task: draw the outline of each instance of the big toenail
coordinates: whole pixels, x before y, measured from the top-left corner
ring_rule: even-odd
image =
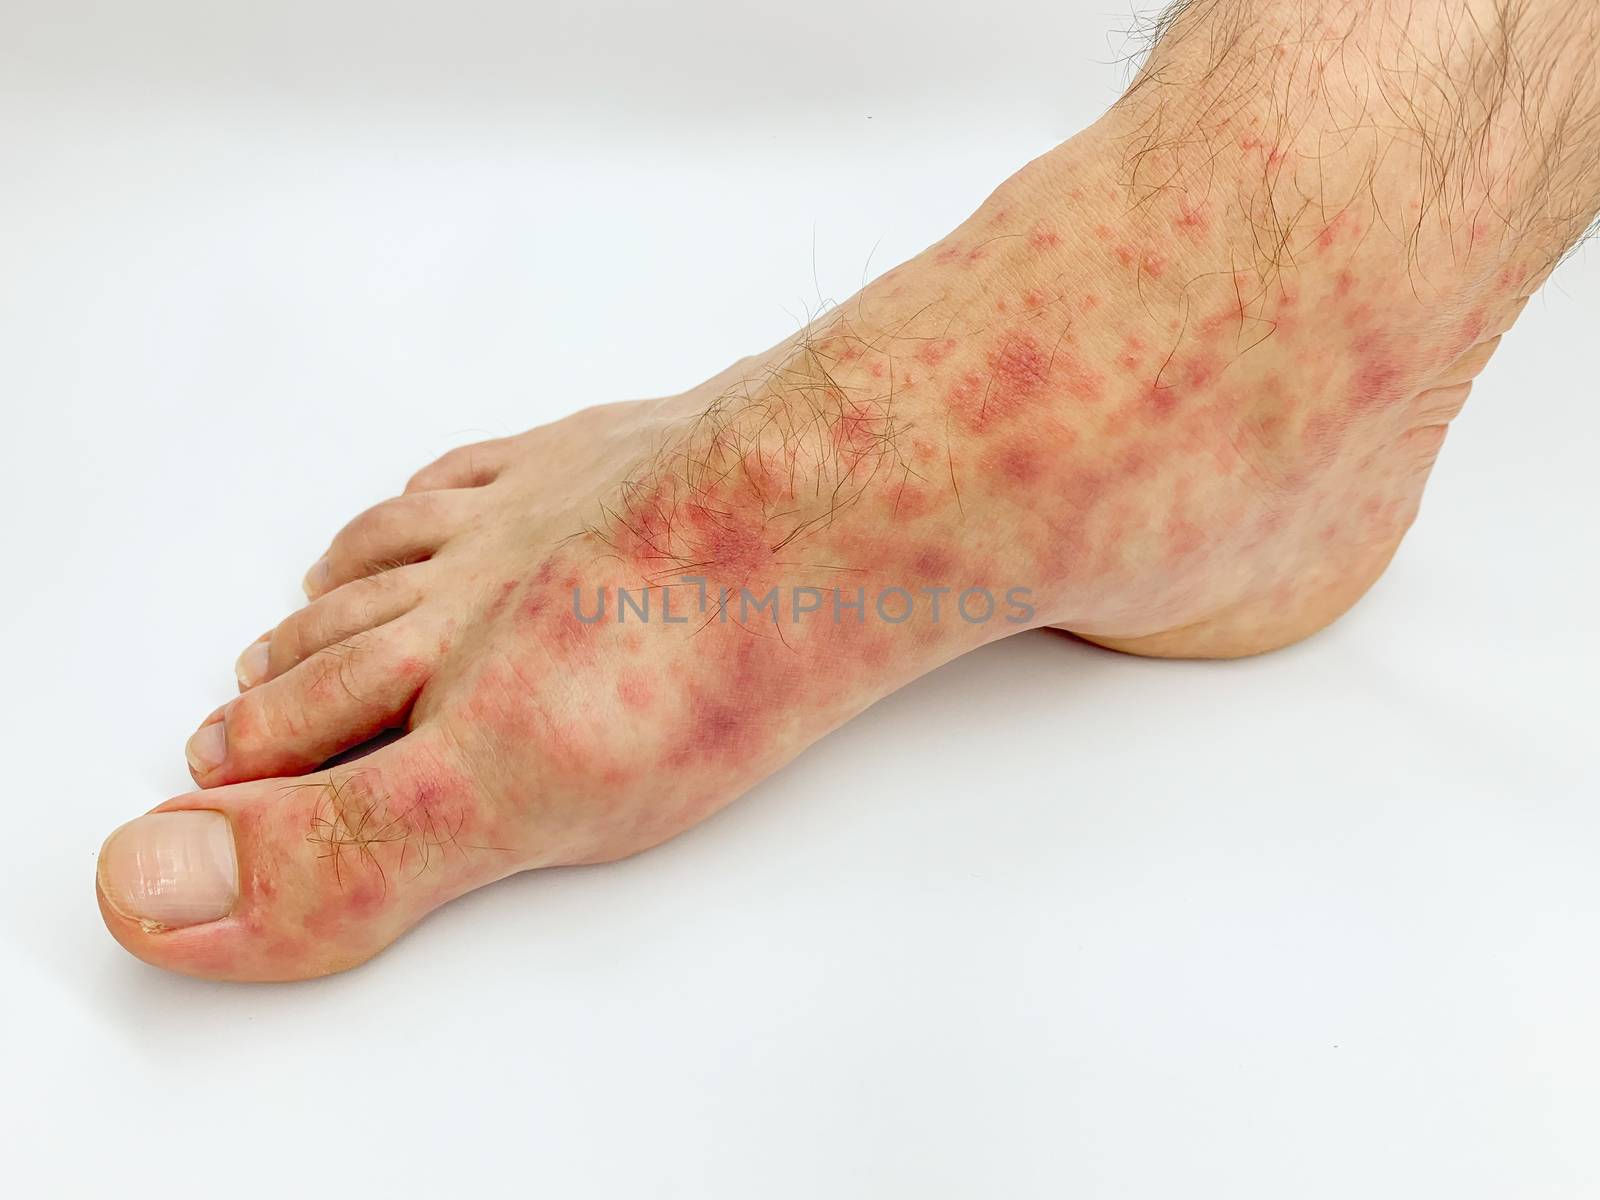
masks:
[[[248,647],[239,657],[236,663],[236,677],[241,690],[253,687],[265,677],[269,669],[269,643],[265,640],[261,640]]]
[[[227,745],[225,721],[219,720],[200,728],[188,741],[185,752],[187,760],[196,774],[207,773],[221,763],[226,756]]]
[[[326,557],[317,561],[307,573],[303,582],[303,589],[308,598],[313,598],[325,587],[331,572],[331,567]]]
[[[192,926],[217,920],[230,912],[237,898],[238,870],[234,839],[228,820],[223,814],[209,809],[155,813],[140,817],[114,831],[101,849],[98,868],[99,887],[109,906],[125,917],[170,927]]]

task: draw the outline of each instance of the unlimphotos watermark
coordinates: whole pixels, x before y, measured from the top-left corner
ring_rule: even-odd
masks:
[[[613,589],[597,588],[586,598],[581,587],[572,588],[572,613],[580,623],[590,625],[602,622],[684,624],[700,621],[747,623],[752,620],[798,623],[808,619],[835,623],[876,621],[898,625],[911,620],[922,610],[931,624],[954,618],[973,626],[996,620],[1022,626],[1034,620],[1035,610],[1028,587],[1012,587],[999,592],[983,587],[885,587],[879,589],[801,586],[773,587],[760,593],[746,587],[712,589],[707,578],[684,575],[676,583],[634,589],[616,588],[614,603],[609,603]]]

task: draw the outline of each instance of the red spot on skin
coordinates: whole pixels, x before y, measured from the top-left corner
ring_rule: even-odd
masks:
[[[1238,328],[1242,326],[1245,318],[1245,305],[1242,296],[1236,294],[1230,304],[1201,320],[1199,327],[1201,334],[1215,334],[1226,328]]]
[[[620,674],[617,684],[617,694],[625,708],[637,712],[648,708],[653,700],[654,694],[649,675],[638,668],[627,668]]]
[[[1009,215],[1009,209],[1002,206],[993,216],[990,220],[990,225],[998,225],[1003,223]]]
[[[928,545],[921,548],[910,564],[913,577],[920,581],[939,581],[951,576],[953,568],[953,559],[948,551],[938,545]]]
[[[1116,247],[1114,253],[1119,263],[1125,267],[1132,266],[1138,256],[1135,250],[1129,246],[1125,244]]]
[[[1063,477],[1061,493],[1065,505],[1071,510],[1082,513],[1092,510],[1106,493],[1108,482],[1104,474],[1098,471],[1080,468],[1069,471]]]
[[[1512,264],[1502,269],[1497,277],[1497,283],[1501,289],[1509,292],[1516,291],[1522,286],[1525,276],[1523,269]]]
[[[1152,277],[1158,278],[1164,274],[1167,263],[1166,258],[1153,251],[1147,251],[1144,256],[1143,265],[1144,272]]]
[[[1154,419],[1165,419],[1170,417],[1178,407],[1179,398],[1176,387],[1153,383],[1146,386],[1141,397],[1142,412],[1148,417]]]
[[[1183,559],[1202,549],[1205,541],[1203,533],[1196,525],[1174,513],[1167,521],[1168,552],[1169,558],[1174,561]]]
[[[491,620],[498,618],[506,609],[519,584],[518,580],[512,579],[503,581],[499,586],[487,609],[486,616]]]
[[[1060,237],[1057,233],[1041,226],[1036,228],[1029,236],[1029,243],[1035,250],[1045,250],[1053,248],[1059,245],[1061,241]]]
[[[1079,301],[1079,307],[1080,311],[1087,313],[1098,307],[1100,303],[1099,297],[1093,294],[1087,294]]]
[[[899,485],[891,488],[884,494],[884,501],[891,514],[897,518],[912,519],[922,515],[932,508],[932,500],[927,490],[902,480]]]
[[[1103,399],[1105,383],[1103,374],[1087,366],[1072,351],[1062,350],[1057,354],[1055,364],[1064,382],[1066,393],[1084,402],[1095,402]]]
[[[1375,335],[1368,333],[1357,339],[1354,348],[1357,364],[1352,381],[1351,406],[1358,409],[1385,407],[1402,399],[1408,394],[1407,377],[1403,361]]]
[[[1370,305],[1363,303],[1358,303],[1345,315],[1344,324],[1348,327],[1354,328],[1370,324],[1373,318],[1373,311]]]
[[[916,352],[916,357],[925,364],[931,366],[941,363],[957,346],[956,340],[951,338],[929,340],[923,343]]]
[[[971,250],[966,257],[968,263],[977,262],[986,256],[988,252],[988,247],[980,245]]]
[[[1248,151],[1261,148],[1264,144],[1261,138],[1255,135],[1246,135],[1239,138],[1238,145],[1241,150]]]
[[[1069,190],[1069,198],[1075,201],[1082,201],[1084,194],[1081,188],[1075,187]]]
[[[548,591],[535,588],[529,591],[518,611],[519,617],[526,622],[538,621],[551,607],[551,597]]]
[[[1185,202],[1179,202],[1179,214],[1174,223],[1179,231],[1192,235],[1205,230],[1210,223],[1203,206],[1192,206]]]
[[[1319,233],[1316,240],[1317,247],[1321,250],[1326,250],[1332,247],[1347,228],[1353,235],[1359,231],[1347,212],[1340,212]]]
[[[568,662],[573,664],[593,662],[597,655],[595,631],[602,627],[603,622],[587,623],[580,621],[571,607],[556,610],[554,620],[549,622],[550,630],[546,643]],[[615,601],[608,587],[603,586],[593,589],[585,589],[580,601],[583,613],[589,618],[602,608],[607,619],[616,620]]]
[[[1335,285],[1334,292],[1337,297],[1345,297],[1351,294],[1355,284],[1354,275],[1348,270],[1342,269],[1335,274]]]
[[[1133,374],[1137,372],[1143,361],[1138,355],[1130,352],[1125,352],[1118,357],[1117,362],[1125,373]]]
[[[849,346],[837,355],[838,361],[852,361],[860,358],[863,353],[863,348],[859,346]]]
[[[1041,472],[1040,456],[1038,450],[1028,442],[1020,441],[992,449],[983,459],[985,467],[997,473],[1014,485],[1029,485],[1037,480]]]
[[[876,378],[882,378],[885,373],[885,368],[883,363],[879,362],[874,362],[869,369],[869,373]]]
[[[935,263],[946,264],[951,263],[961,256],[962,252],[959,246],[952,246],[943,247],[935,253],[934,258]]]
[[[1022,303],[1025,309],[1032,310],[1037,310],[1043,307],[1049,301],[1045,293],[1037,289],[1030,289],[1022,295]]]
[[[833,427],[832,434],[835,447],[843,461],[852,467],[863,459],[880,451],[885,433],[885,419],[882,413],[854,401],[846,401]]]
[[[669,767],[714,763],[742,767],[757,758],[764,748],[773,716],[787,712],[798,696],[806,694],[815,686],[803,670],[803,660],[775,637],[756,637],[740,629],[707,653],[717,659],[708,684],[692,680],[688,688],[686,722],[680,747],[667,758]]]
[[[1093,233],[1099,240],[1109,240],[1114,237],[1114,232],[1110,226],[1105,224],[1099,224],[1094,227]]]
[[[1195,388],[1203,388],[1213,381],[1220,369],[1217,360],[1209,356],[1197,356],[1184,363],[1183,376],[1186,383]]]
[[[770,563],[772,555],[765,529],[746,521],[731,518],[728,514],[693,501],[684,505],[684,512],[690,527],[689,541],[696,560],[716,570],[719,575],[741,581],[748,579]],[[849,421],[843,416],[836,424],[836,430],[845,427]]]
[[[385,890],[379,881],[366,880],[352,888],[348,893],[347,904],[349,913],[358,918],[371,916],[382,906],[385,898]]]
[[[1006,338],[996,353],[990,355],[988,361],[996,386],[1017,400],[1029,399],[1042,383],[1049,368],[1048,360],[1037,341],[1029,335]]]
[[[1008,310],[1008,305],[1006,299],[1002,297],[996,301],[996,310],[1004,315]]]
[[[975,371],[967,371],[950,389],[947,399],[971,430],[981,431],[991,424],[1014,416],[1039,395],[1050,368],[1049,357],[1031,335],[1009,335],[986,358],[989,371],[987,377]]]

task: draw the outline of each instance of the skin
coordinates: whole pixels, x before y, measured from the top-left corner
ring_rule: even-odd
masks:
[[[1592,164],[1529,154],[1527,123],[1495,124],[1482,155],[1441,177],[1439,144],[1416,132],[1450,125],[1414,105],[1409,127],[1371,118],[1388,78],[1372,66],[1460,24],[1461,4],[1411,5],[1411,28],[1334,4],[1237,6],[1227,16],[1246,32],[1218,59],[1216,8],[1200,5],[1170,30],[1127,97],[1093,127],[1018,172],[955,231],[784,343],[679,396],[595,408],[520,436],[458,449],[417,473],[404,492],[350,521],[308,576],[309,604],[269,633],[264,674],[205,722],[225,729],[226,756],[160,810],[215,809],[230,818],[239,859],[239,900],[222,920],[171,930],[102,909],[113,936],[148,963],[210,978],[293,979],[344,969],[372,956],[440,903],[520,869],[614,860],[653,846],[700,821],[883,695],[969,649],[1029,627],[1050,626],[1140,655],[1244,656],[1292,643],[1324,627],[1357,600],[1384,569],[1413,519],[1446,431],[1505,331],[1595,210]],[[910,620],[795,620],[791,608],[722,620],[681,577],[718,589],[907,587],[916,605]],[[1027,619],[963,622],[947,606],[963,588],[1027,589]],[[662,603],[668,588],[684,624],[616,620],[619,588]],[[1545,90],[1577,104],[1593,81],[1561,62]],[[318,770],[331,757],[397,726],[404,735],[353,763]],[[573,592],[588,612],[606,596],[606,620],[577,620]],[[924,588],[950,588],[938,623]]]

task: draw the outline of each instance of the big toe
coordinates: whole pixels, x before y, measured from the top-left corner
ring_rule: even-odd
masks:
[[[450,763],[424,733],[414,733],[354,763],[303,778],[254,781],[179,797],[115,830],[100,853],[96,889],[107,928],[126,949],[152,965],[200,977],[237,980],[305,979],[345,969],[371,958],[441,903],[529,865],[516,828],[484,803],[471,777]]]

